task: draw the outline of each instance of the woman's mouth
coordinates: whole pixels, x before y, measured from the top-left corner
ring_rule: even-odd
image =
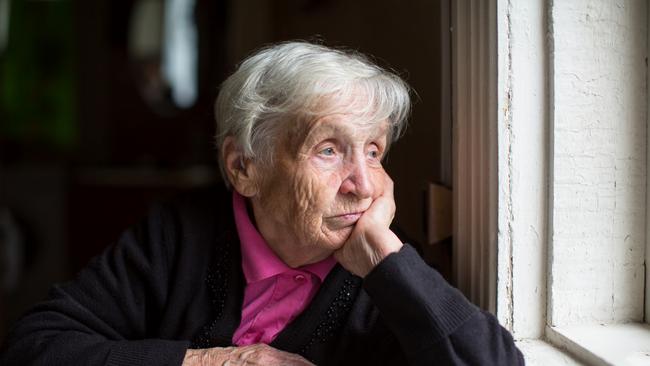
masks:
[[[333,216],[329,218],[333,225],[340,228],[354,225],[359,219],[364,212],[356,212],[354,213],[349,213]]]

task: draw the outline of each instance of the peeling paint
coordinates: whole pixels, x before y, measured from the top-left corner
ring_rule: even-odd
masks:
[[[510,0],[503,2],[500,14],[501,24],[499,54],[500,69],[499,96],[500,109],[499,122],[499,273],[499,320],[509,328],[517,339],[541,337],[544,333],[546,308],[546,276],[547,198],[547,126],[546,51],[545,47],[546,31],[546,0],[538,0],[523,2]]]
[[[512,45],[511,41],[512,33],[512,2],[509,0],[507,8],[507,26],[506,31],[507,65],[506,88],[505,94],[506,98],[504,112],[504,120],[505,124],[504,129],[505,142],[507,147],[506,154],[506,159],[507,169],[504,190],[505,208],[507,221],[507,230],[504,250],[507,251],[505,255],[507,259],[506,266],[506,297],[507,315],[505,327],[512,331],[514,327],[513,310],[513,256],[512,243],[513,229],[512,224],[513,220],[512,199],[512,178],[513,174],[512,167],[512,116],[511,112],[512,98]]]

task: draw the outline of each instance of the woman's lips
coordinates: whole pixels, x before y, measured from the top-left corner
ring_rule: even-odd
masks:
[[[337,227],[345,227],[353,225],[357,222],[363,213],[364,212],[358,212],[354,213],[349,213],[330,217],[330,221]]]

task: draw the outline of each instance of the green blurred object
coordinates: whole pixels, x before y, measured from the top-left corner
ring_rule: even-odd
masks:
[[[43,147],[61,150],[68,150],[74,147],[77,137],[76,112],[75,36],[73,26],[73,5],[71,0],[45,1],[11,0],[9,23],[9,38],[6,51],[0,58],[0,139],[16,142],[22,145],[39,144]]]

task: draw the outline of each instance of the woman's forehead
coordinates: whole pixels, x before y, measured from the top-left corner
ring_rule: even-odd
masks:
[[[324,135],[336,135],[353,137],[357,136],[365,138],[380,138],[388,133],[388,116],[384,116],[373,104],[362,90],[358,89],[346,95],[338,94],[320,97],[317,102],[302,115],[298,115],[290,121],[286,129],[289,144],[297,149]]]
[[[301,144],[308,143],[312,140],[325,136],[343,136],[351,138],[359,137],[364,139],[371,138],[375,139],[380,138],[386,135],[388,130],[388,120],[368,120],[365,116],[352,113],[335,113],[317,118],[303,124],[302,128],[303,132],[299,134],[299,139],[294,142]]]

